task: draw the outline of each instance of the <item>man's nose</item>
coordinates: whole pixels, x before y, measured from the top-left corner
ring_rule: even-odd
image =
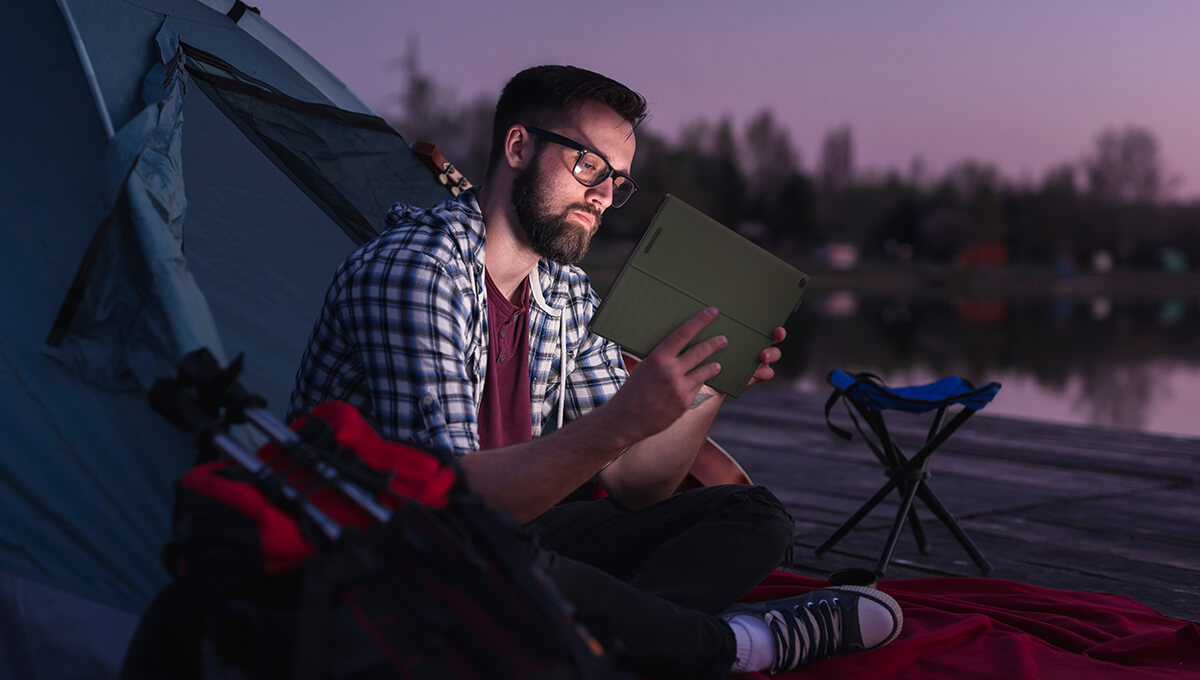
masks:
[[[599,184],[593,187],[589,187],[585,196],[588,201],[596,205],[602,211],[610,207],[613,201],[613,193],[614,189],[613,178],[609,177],[604,180]]]

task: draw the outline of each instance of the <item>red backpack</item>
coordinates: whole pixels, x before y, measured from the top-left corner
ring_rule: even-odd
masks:
[[[531,559],[534,541],[508,515],[491,510],[469,490],[453,457],[381,439],[352,406],[330,401],[290,425],[294,436],[280,425],[263,430],[276,438],[238,464],[225,460],[199,463],[178,481],[173,537],[163,556],[174,579],[147,610],[126,658],[122,678],[590,678],[621,677],[600,645],[572,617],[571,608]],[[201,407],[176,408],[172,419],[180,425],[180,409],[192,416],[189,429],[202,433],[202,450],[237,448],[201,395]],[[264,412],[242,392],[242,405],[229,408],[260,426]],[[188,393],[175,384],[170,402],[189,401]]]

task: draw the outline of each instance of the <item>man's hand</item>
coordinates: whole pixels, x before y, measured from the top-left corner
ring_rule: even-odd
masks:
[[[759,357],[760,361],[759,365],[749,381],[747,388],[753,387],[758,384],[771,380],[776,375],[771,365],[781,358],[781,351],[777,346],[772,346],[765,349],[761,352]],[[777,327],[774,332],[774,345],[781,343],[786,337],[786,333],[785,329],[781,327]]]
[[[685,350],[688,344],[717,317],[717,310],[709,308],[693,316],[657,346],[636,368],[611,400],[566,426],[534,440],[465,456],[460,459],[470,485],[490,506],[505,509],[522,522],[535,518],[595,474],[624,449],[630,451],[606,469],[605,488],[614,499],[641,508],[670,494],[679,480],[662,482],[663,474],[655,469],[665,466],[682,477],[704,438],[716,410],[698,409],[693,412],[709,419],[683,447],[672,445],[664,448],[686,457],[683,461],[672,460],[670,456],[637,454],[638,444],[678,422],[684,417],[702,384],[719,372],[719,365],[701,363],[728,343],[724,336],[714,337]],[[609,484],[632,462],[633,469],[626,478],[634,482]]]
[[[713,337],[684,351],[687,345],[718,316],[717,309],[710,307],[694,315],[666,338],[631,372],[626,382],[605,407],[622,414],[630,428],[631,444],[664,430],[672,424],[690,408],[704,382],[719,374],[719,364],[702,362],[727,345],[727,339],[723,336]]]

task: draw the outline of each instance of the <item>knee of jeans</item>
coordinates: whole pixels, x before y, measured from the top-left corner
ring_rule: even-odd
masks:
[[[732,502],[744,504],[743,509],[752,511],[755,516],[756,526],[761,529],[771,528],[778,534],[780,542],[790,546],[794,538],[794,520],[782,503],[770,490],[763,486],[754,485],[742,487],[734,492],[727,498],[727,502]]]

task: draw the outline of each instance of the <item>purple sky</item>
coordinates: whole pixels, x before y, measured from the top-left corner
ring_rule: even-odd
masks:
[[[1081,160],[1103,129],[1138,124],[1157,135],[1168,170],[1181,178],[1176,196],[1200,199],[1200,2],[1193,0],[1071,0],[994,2],[817,0],[605,2],[441,0],[255,0],[264,17],[325,64],[381,114],[400,88],[400,73],[389,63],[404,55],[409,36],[419,38],[421,65],[464,100],[484,93],[493,98],[509,76],[524,67],[542,63],[568,63],[603,72],[642,92],[650,100],[652,129],[673,134],[684,122],[730,115],[740,124],[762,107],[770,107],[791,132],[807,169],[812,170],[825,132],[841,124],[853,127],[859,169],[905,168],[920,155],[933,173],[968,157],[995,163],[1008,178],[1038,180],[1049,166]]]

